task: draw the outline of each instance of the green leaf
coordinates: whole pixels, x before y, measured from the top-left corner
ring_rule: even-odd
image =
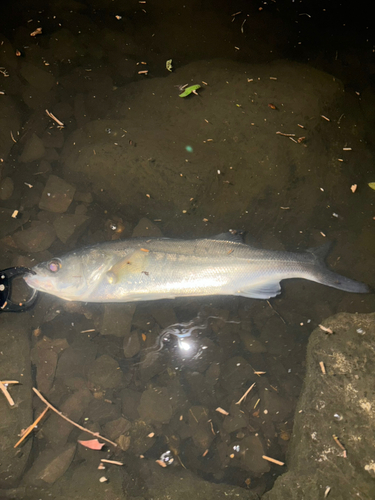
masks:
[[[368,183],[368,184],[371,189],[375,190],[375,182],[370,182],[372,183]]]
[[[194,91],[195,91],[202,87],[198,84],[194,85],[192,85],[186,88],[185,89],[183,93],[179,94],[180,97],[185,97],[189,95]]]

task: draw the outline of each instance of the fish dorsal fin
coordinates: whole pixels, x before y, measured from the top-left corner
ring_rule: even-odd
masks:
[[[218,234],[207,239],[219,240],[228,241],[239,243],[244,243],[244,232],[239,230],[230,230],[227,232]]]
[[[119,260],[107,271],[106,275],[107,279],[110,284],[115,284],[119,282],[124,275],[129,274],[138,274],[145,270],[146,265],[148,258],[148,251],[145,249],[139,249]]]
[[[324,262],[333,245],[333,243],[332,242],[328,242],[324,244],[324,245],[307,249],[306,251],[314,256],[316,260],[320,262]]]

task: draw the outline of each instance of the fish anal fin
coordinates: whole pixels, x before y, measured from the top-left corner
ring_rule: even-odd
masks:
[[[237,295],[249,298],[264,299],[268,299],[276,296],[281,293],[281,288],[280,283],[277,279],[277,281],[267,281],[259,283],[253,283],[249,288],[244,287],[244,288],[235,292],[235,295]]]
[[[148,258],[148,252],[140,250],[136,250],[136,251],[115,263],[106,273],[109,284],[115,284],[119,282],[123,276],[130,274],[138,274],[145,270],[145,268]]]

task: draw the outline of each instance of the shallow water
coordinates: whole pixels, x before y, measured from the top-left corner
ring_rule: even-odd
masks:
[[[1,247],[0,268],[35,263],[91,243],[135,235],[193,237],[218,234],[232,228],[248,231],[247,241],[262,248],[301,250],[333,240],[337,242],[328,260],[331,269],[372,285],[375,192],[367,185],[373,181],[373,42],[363,20],[352,12],[304,3],[215,3],[209,2],[124,4],[99,0],[90,3],[24,2],[21,10],[10,3],[2,5],[0,67],[0,109],[4,109],[0,135]],[[117,442],[118,447],[95,451],[78,447],[71,457],[60,452],[84,436],[50,416],[35,434],[24,480],[27,490],[5,494],[28,498],[93,498],[87,484],[96,489],[103,474],[109,476],[108,493],[125,498],[158,498],[158,487],[147,468],[157,464],[167,486],[177,474],[188,474],[195,495],[200,494],[200,477],[214,484],[229,484],[260,496],[286,468],[264,461],[262,454],[285,462],[295,406],[303,382],[305,349],[310,332],[333,313],[374,311],[374,296],[352,295],[297,279],[283,284],[283,294],[269,301],[208,297],[140,304],[135,307],[69,304],[44,295],[25,321],[25,330],[31,337],[33,376],[30,381],[49,401],[84,426]],[[56,452],[61,477],[43,483],[41,460],[51,448]],[[100,457],[120,460],[126,467],[96,471]],[[55,188],[53,201],[45,189],[52,173],[68,183]],[[179,85],[201,84],[198,94],[181,99]],[[45,114],[46,108],[63,122],[63,127]],[[20,487],[4,478],[1,488]],[[34,400],[33,415],[38,416],[42,407]],[[173,73],[166,70],[166,60],[173,59]],[[254,382],[255,386],[242,402],[236,404]],[[40,26],[43,33],[30,36]],[[100,489],[97,498],[107,498]]]

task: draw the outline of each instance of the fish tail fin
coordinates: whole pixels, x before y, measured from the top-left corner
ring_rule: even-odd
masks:
[[[368,285],[346,277],[329,270],[325,263],[325,259],[332,247],[332,242],[329,242],[320,247],[308,249],[307,251],[313,258],[315,270],[314,277],[310,279],[319,283],[325,285],[344,291],[354,293],[370,293],[372,290]]]

